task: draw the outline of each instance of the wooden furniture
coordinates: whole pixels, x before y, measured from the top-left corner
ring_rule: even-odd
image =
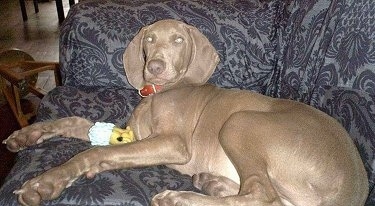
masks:
[[[60,64],[52,62],[37,62],[32,60],[32,57],[28,56],[28,54],[23,52],[19,50],[9,50],[0,54],[0,87],[4,96],[12,110],[12,111],[21,127],[27,126],[29,124],[28,120],[36,114],[35,109],[27,113],[22,110],[21,100],[24,96],[30,92],[40,98],[44,96],[45,92],[36,86],[36,82],[38,77],[38,73],[49,70],[53,70],[54,72],[55,81],[56,85],[60,85],[59,65]],[[8,59],[5,57],[9,57]]]
[[[58,17],[60,23],[64,21],[65,17],[64,13],[62,0],[55,0],[56,4],[56,6]],[[22,14],[23,20],[23,21],[27,21],[28,19],[26,7],[25,2],[25,0],[19,0]],[[33,0],[34,5],[35,13],[38,13],[39,12],[38,1],[39,0]],[[71,6],[76,2],[73,0],[69,0],[70,7]]]
[[[23,20],[23,21],[27,21],[28,19],[26,7],[25,2],[25,0],[19,0],[22,14]],[[34,5],[35,13],[38,13],[39,12],[38,1],[39,0],[33,0]]]

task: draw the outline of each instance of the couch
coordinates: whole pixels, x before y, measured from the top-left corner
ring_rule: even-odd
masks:
[[[128,83],[124,73],[122,55],[127,45],[140,28],[161,19],[171,18],[178,19],[195,26],[207,36],[218,52],[221,60],[209,82],[221,87],[247,89],[273,97],[291,99],[305,103],[324,111],[339,121],[348,131],[360,153],[368,174],[370,191],[366,206],[375,205],[375,192],[374,188],[375,174],[375,58],[375,2],[371,0],[275,0],[259,5],[251,0],[213,0],[207,1],[189,0],[86,0],[73,6],[61,27],[60,42],[60,62],[63,85],[55,88],[44,97],[38,111],[37,121],[46,121],[74,115],[84,117],[94,121],[112,122],[119,126],[124,126],[131,112],[140,100],[137,92]],[[153,195],[166,189],[199,191],[193,187],[190,178],[162,165],[160,166],[103,172],[92,179],[80,178],[57,199],[43,202],[44,205],[148,205]],[[16,196],[11,192],[21,186],[24,181],[52,167],[62,163],[77,153],[91,147],[88,143],[73,138],[55,137],[41,144],[33,146],[18,153],[17,162],[0,190],[0,205],[17,205]]]

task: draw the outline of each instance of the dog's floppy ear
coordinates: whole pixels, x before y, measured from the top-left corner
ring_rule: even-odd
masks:
[[[190,36],[192,40],[192,53],[190,63],[185,74],[184,79],[188,84],[192,84],[199,85],[206,83],[211,76],[215,69],[220,59],[214,47],[204,35],[196,28],[192,26],[187,26]]]
[[[123,58],[124,65],[125,71],[128,81],[133,87],[137,89],[141,89],[144,85],[145,81],[144,80],[144,76],[143,72],[145,64],[143,47],[143,43],[144,33],[147,28],[145,27],[146,28],[142,28],[139,32],[128,45],[124,53]]]

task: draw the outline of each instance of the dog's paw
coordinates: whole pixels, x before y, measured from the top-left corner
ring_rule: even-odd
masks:
[[[3,144],[6,144],[8,149],[13,152],[16,152],[29,146],[43,142],[45,140],[55,136],[61,135],[65,137],[72,137],[84,140],[85,141],[89,141],[88,132],[93,123],[86,119],[79,117],[66,117],[53,121],[47,122],[43,122],[35,123],[29,126],[25,127],[20,130],[16,131],[3,141]]]
[[[160,193],[154,196],[151,202],[151,206],[189,206],[189,204],[187,196],[192,192],[175,191],[167,190],[165,191]]]
[[[29,126],[25,127],[20,130],[14,132],[6,139],[1,143],[8,145],[7,146],[8,150],[13,151],[11,152],[16,152],[34,144],[40,143],[45,139],[50,138],[53,134],[54,136],[53,132],[49,131],[49,123],[36,123]]]
[[[201,190],[206,194],[212,196],[218,197],[222,197],[234,195],[238,194],[239,190],[239,185],[230,179],[223,176],[218,176],[208,173],[198,173],[200,174],[195,174],[193,177],[193,183],[195,187]]]
[[[18,195],[18,200],[21,205],[25,205],[29,206],[34,205],[40,205],[41,200],[51,200],[57,198],[65,188],[69,187],[74,180],[74,179],[69,176],[69,172],[65,170],[58,168],[54,168],[24,183],[22,187],[18,190],[14,191],[14,194]]]

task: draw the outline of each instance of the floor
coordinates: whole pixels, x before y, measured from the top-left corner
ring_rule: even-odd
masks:
[[[2,0],[2,5],[0,8],[0,51],[1,51],[11,48],[18,48],[32,55],[35,60],[52,61],[58,61],[58,47],[59,25],[57,15],[55,2],[54,1],[39,3],[39,13],[34,13],[33,1],[26,1],[27,12],[29,17],[28,21],[23,22],[18,0]],[[65,13],[67,13],[69,9],[69,5],[68,0],[63,0]]]
[[[59,32],[59,26],[55,1],[39,2],[39,13],[35,13],[32,0],[26,0],[26,4],[28,17],[28,22],[23,22],[19,2],[18,0],[1,0],[0,15],[0,52],[13,48],[21,49],[29,54],[37,61],[47,61],[58,62],[59,50],[58,42]],[[15,123],[15,119],[10,111],[1,94],[0,95],[0,142],[16,129],[18,129],[17,123]],[[11,166],[14,158],[14,156],[8,152],[3,144],[0,144],[0,186],[8,170]],[[48,91],[54,87],[54,83],[51,72],[46,72],[39,75],[37,84],[46,91]],[[66,16],[69,9],[69,4],[68,0],[63,0],[64,10]]]

